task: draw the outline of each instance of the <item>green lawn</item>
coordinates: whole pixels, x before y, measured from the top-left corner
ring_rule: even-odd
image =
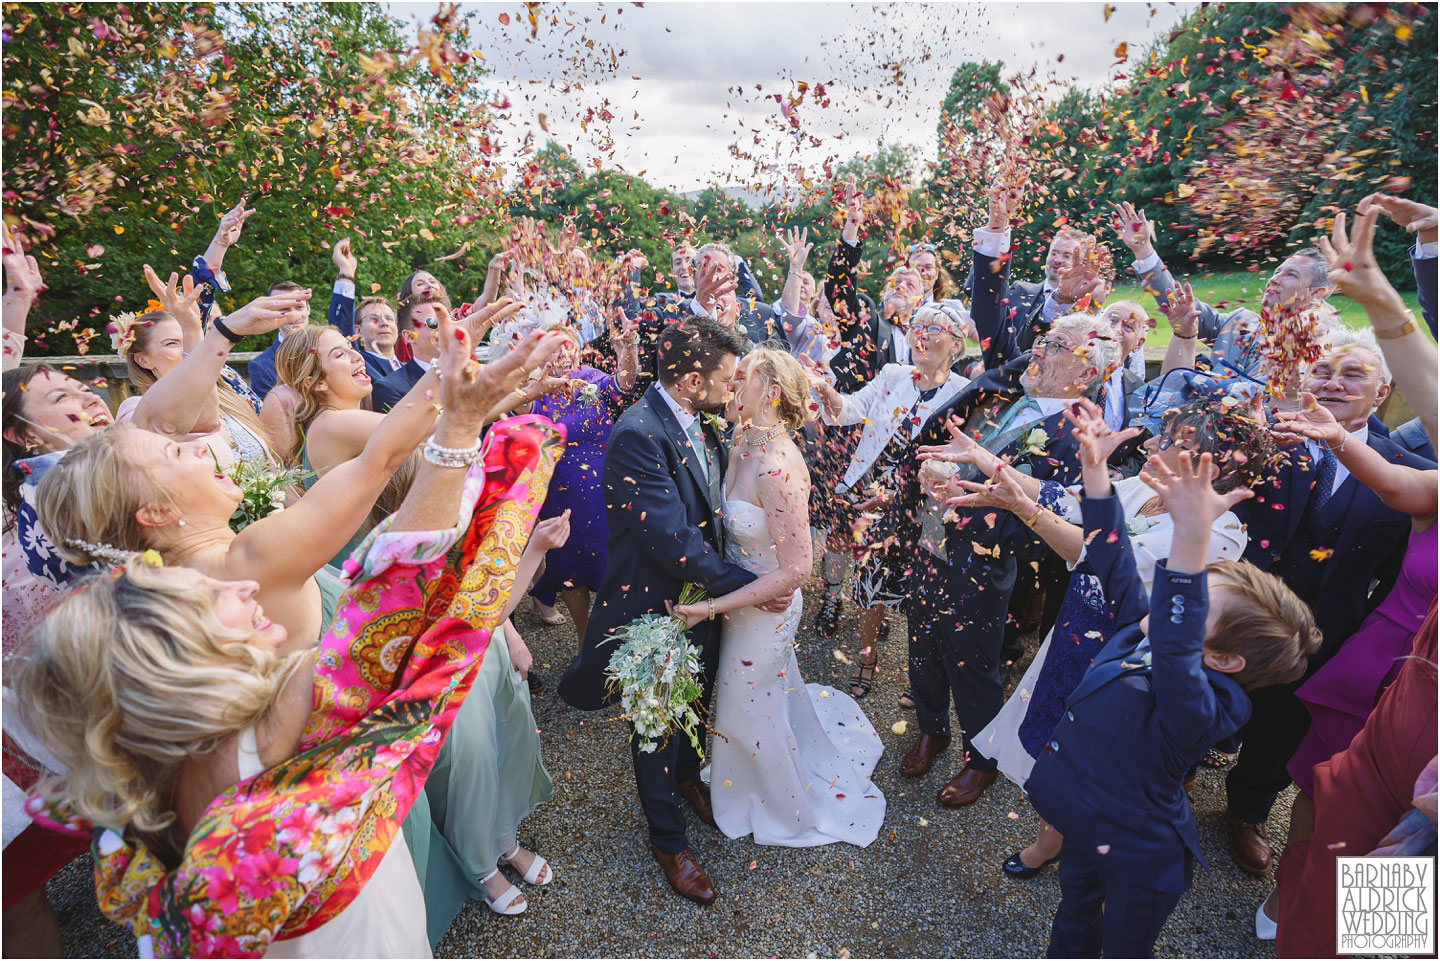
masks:
[[[1260,298],[1267,276],[1240,271],[1231,273],[1216,273],[1195,275],[1188,278],[1198,298],[1222,310],[1242,306],[1258,311]],[[1167,319],[1161,314],[1153,297],[1146,295],[1140,285],[1117,286],[1108,300],[1132,299],[1140,301],[1158,324],[1146,340],[1146,347],[1165,347],[1171,339],[1171,328]],[[1332,301],[1339,310],[1343,321],[1348,326],[1359,328],[1367,325],[1364,311],[1349,298],[1336,294]],[[1403,299],[1419,320],[1418,301],[1414,293],[1404,293]]]

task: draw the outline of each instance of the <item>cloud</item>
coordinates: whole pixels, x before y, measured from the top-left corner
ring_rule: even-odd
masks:
[[[1070,83],[1092,88],[1107,84],[1118,70],[1113,52],[1123,40],[1135,57],[1198,4],[1120,3],[1107,23],[1101,3],[918,4],[692,3],[546,5],[533,43],[521,4],[460,4],[476,14],[471,40],[485,56],[496,85],[515,105],[499,128],[507,147],[517,148],[531,132],[538,147],[546,138],[538,119],[544,113],[549,131],[587,167],[595,161],[644,175],[654,184],[687,191],[714,182],[747,182],[786,177],[793,163],[812,171],[824,162],[871,152],[881,143],[913,144],[924,159],[933,159],[939,110],[955,66],[967,60],[1001,59],[1009,70],[1054,74],[1057,90]],[[799,140],[771,96],[794,93],[797,81],[824,84],[832,105],[821,109],[810,96],[799,108]],[[436,12],[434,3],[392,3],[387,6],[398,18],[426,21]],[[506,160],[519,164],[526,158],[512,148]],[[602,107],[614,116],[608,123],[595,118]]]

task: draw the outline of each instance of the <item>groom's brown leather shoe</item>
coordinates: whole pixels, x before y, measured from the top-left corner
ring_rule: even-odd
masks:
[[[964,770],[949,781],[939,792],[937,798],[939,804],[948,807],[966,806],[975,802],[988,787],[997,779],[998,773],[994,771],[984,772],[967,766]]]
[[[652,845],[652,854],[661,865],[672,888],[682,896],[701,904],[708,904],[717,897],[717,893],[710,880],[688,847],[678,854],[668,854]]]
[[[677,789],[682,798],[688,803],[700,819],[711,826],[715,826],[715,823],[709,788],[699,781],[685,781],[678,784]]]
[[[900,766],[900,773],[906,776],[917,777],[922,776],[930,770],[937,755],[949,748],[952,739],[947,736],[932,736],[921,732],[908,752],[903,756]]]

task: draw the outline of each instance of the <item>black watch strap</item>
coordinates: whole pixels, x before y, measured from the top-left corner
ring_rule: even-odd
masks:
[[[224,322],[223,316],[217,314],[212,322],[212,326],[217,330],[228,340],[233,344],[237,344],[243,339],[244,335],[238,334],[229,328]]]

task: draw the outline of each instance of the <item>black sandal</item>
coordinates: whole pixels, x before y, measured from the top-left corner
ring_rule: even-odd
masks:
[[[1213,769],[1222,769],[1227,767],[1235,760],[1235,755],[1229,754],[1215,749],[1211,749],[1204,758],[1201,763],[1205,767]]]
[[[869,695],[874,682],[878,661],[878,660],[868,663],[857,661],[855,672],[850,681],[850,693],[853,698],[860,699]]]
[[[904,710],[911,711],[915,709],[915,703],[912,689],[908,689],[897,698],[897,702],[900,708]]]

